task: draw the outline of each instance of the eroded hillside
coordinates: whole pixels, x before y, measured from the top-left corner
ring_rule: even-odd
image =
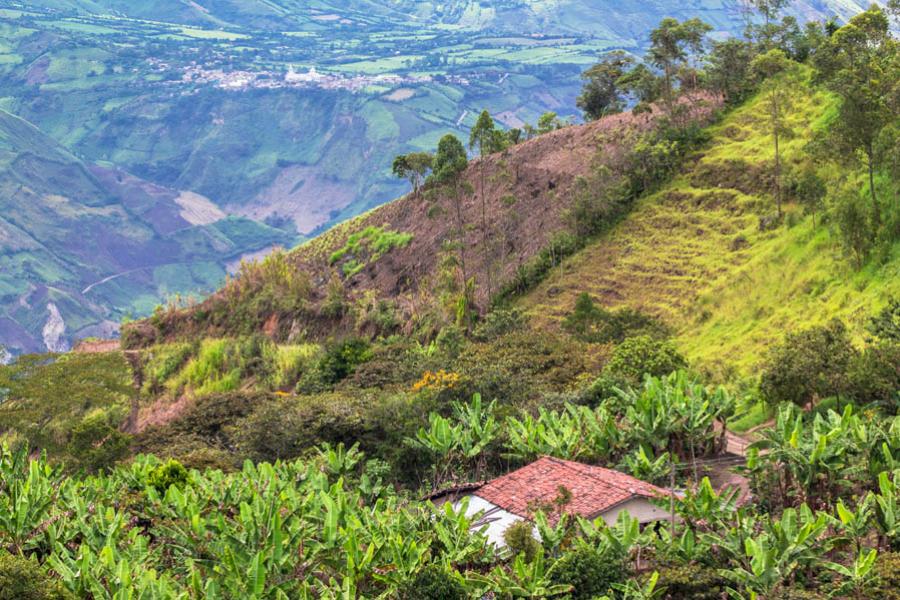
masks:
[[[565,127],[470,163],[459,183],[459,215],[454,193],[445,186],[429,185],[418,194],[411,194],[341,225],[285,255],[275,256],[262,265],[247,265],[243,274],[201,305],[181,310],[170,309],[128,329],[129,344],[142,344],[161,339],[182,338],[197,334],[228,335],[263,330],[274,338],[322,337],[353,329],[374,312],[391,310],[393,327],[381,328],[410,332],[449,311],[460,286],[459,268],[462,261],[472,283],[475,308],[482,313],[489,307],[489,301],[514,282],[537,256],[553,252],[557,244],[572,244],[573,205],[587,195],[600,204],[618,202],[618,198],[596,200],[597,193],[621,187],[634,144],[661,125],[660,117],[623,113],[583,126]],[[706,97],[693,100],[689,112],[698,124],[711,121],[719,101]]]

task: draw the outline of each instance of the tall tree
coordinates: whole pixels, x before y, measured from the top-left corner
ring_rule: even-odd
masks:
[[[891,35],[889,17],[879,8],[874,7],[856,16],[829,39],[816,55],[816,65],[828,88],[840,98],[839,108],[829,130],[829,137],[838,156],[850,159],[862,154],[867,169],[874,224],[876,228],[880,225],[880,215],[875,176],[885,151],[884,145],[880,143],[885,132],[900,116],[900,60],[898,56],[898,45]]]
[[[417,152],[404,155],[399,155],[394,159],[392,167],[393,174],[399,178],[408,180],[413,187],[415,197],[418,198],[421,185],[426,175],[432,166],[433,157],[430,153],[422,152]]]
[[[477,148],[481,158],[479,166],[480,182],[481,227],[482,233],[482,248],[485,255],[486,275],[488,298],[492,298],[492,290],[491,261],[488,246],[488,228],[487,224],[485,179],[486,175],[485,162],[485,156],[502,149],[502,136],[499,136],[493,120],[488,111],[484,110],[480,115],[475,125],[470,131],[469,146],[470,150]]]
[[[752,78],[749,73],[750,65],[755,55],[754,46],[749,42],[735,38],[730,38],[724,41],[714,42],[707,58],[706,78],[708,86],[723,96],[726,102],[732,103],[741,101],[752,90]]]
[[[448,190],[454,203],[459,260],[459,264],[463,294],[462,302],[467,306],[470,300],[469,295],[469,285],[465,259],[465,224],[462,213],[462,175],[468,164],[468,159],[465,148],[460,140],[454,134],[447,134],[440,139],[432,166],[432,173],[429,179]]]
[[[778,17],[784,9],[789,5],[791,0],[752,0],[753,6],[763,19],[763,24],[755,28],[755,36],[765,50],[771,49],[777,33],[778,26],[776,22]]]
[[[581,95],[577,98],[577,105],[584,113],[587,120],[596,120],[608,114],[620,112],[624,105],[622,91],[619,86],[619,81],[622,77],[635,62],[631,56],[622,51],[616,51],[608,54],[599,62],[585,71],[582,75],[584,82]]]
[[[681,22],[673,18],[665,18],[660,23],[658,27],[651,32],[650,36],[651,46],[647,55],[652,64],[663,71],[663,97],[667,112],[671,116],[675,111],[675,77],[681,67],[686,66],[690,57],[702,54],[705,36],[713,28],[698,18],[694,18]]]
[[[752,63],[752,70],[761,81],[763,89],[764,99],[770,130],[774,144],[774,176],[776,203],[779,220],[783,215],[782,207],[783,197],[781,177],[782,171],[781,150],[780,143],[781,139],[789,130],[786,119],[786,115],[791,103],[791,92],[788,77],[794,65],[781,49],[773,49],[755,58]]]

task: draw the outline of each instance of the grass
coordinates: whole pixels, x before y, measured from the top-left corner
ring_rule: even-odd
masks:
[[[186,390],[197,396],[232,391],[236,389],[240,383],[241,373],[240,367],[230,367],[228,358],[231,350],[229,341],[224,339],[205,339],[201,344],[197,356],[189,360],[179,374],[166,382],[165,387],[175,396],[180,395],[180,390]]]
[[[329,263],[334,264],[346,258],[342,266],[343,271],[346,276],[351,277],[363,269],[367,264],[375,262],[392,249],[405,247],[411,242],[413,235],[409,233],[391,231],[381,227],[370,226],[361,231],[350,234],[344,246],[331,254],[329,258]]]
[[[774,200],[763,184],[771,171],[773,152],[761,99],[755,98],[711,129],[713,140],[682,175],[655,194],[640,201],[635,210],[613,231],[564,263],[521,303],[538,324],[553,328],[571,311],[577,296],[586,291],[607,306],[630,306],[661,317],[676,330],[675,343],[693,364],[717,380],[754,375],[768,348],[788,331],[820,324],[834,317],[843,319],[861,342],[865,320],[893,295],[900,295],[900,244],[895,245],[887,261],[856,271],[843,253],[832,229],[790,204],[784,224],[771,231],[760,231],[760,218],[774,212]],[[832,109],[833,99],[799,81],[790,123],[794,135],[783,144],[785,162],[789,165],[805,160],[804,146]],[[745,417],[748,424],[762,417],[750,412]]]

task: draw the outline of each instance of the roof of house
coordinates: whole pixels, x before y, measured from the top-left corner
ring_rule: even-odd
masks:
[[[545,456],[526,466],[489,482],[474,491],[475,495],[511,513],[528,518],[536,506],[551,504],[559,497],[561,486],[571,492],[571,500],[565,507],[565,512],[588,518],[594,518],[624,502],[636,497],[650,498],[670,495],[669,491],[614,470]]]

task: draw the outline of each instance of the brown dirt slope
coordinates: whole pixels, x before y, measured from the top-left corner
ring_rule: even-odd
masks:
[[[482,159],[473,159],[464,174],[462,212],[465,225],[465,258],[468,274],[475,279],[475,301],[480,310],[488,306],[488,274],[494,293],[516,273],[517,269],[544,248],[555,234],[568,228],[567,211],[572,204],[578,180],[603,167],[617,173],[626,154],[639,135],[658,125],[657,117],[624,113],[587,124],[556,130]],[[428,188],[417,197],[410,194],[338,226],[292,251],[289,257],[294,267],[309,274],[314,306],[324,299],[329,283],[340,277],[347,297],[353,299],[367,295],[395,300],[407,321],[425,304],[432,301],[445,257],[455,258],[455,252],[446,248],[455,236],[456,225],[454,205],[449,195]],[[198,306],[170,311],[164,319],[155,319],[152,328],[147,322],[132,326],[133,344],[211,332],[204,316],[217,310],[217,303],[225,302],[225,293],[219,292]],[[365,266],[348,277],[329,257],[344,246],[351,235],[372,227],[413,235],[407,246],[394,248],[376,260],[362,260]],[[262,319],[258,328],[275,337],[285,337],[288,331],[297,329],[296,315],[270,315]],[[714,100],[696,102],[695,118],[708,122],[717,106]],[[484,181],[486,234],[482,229],[481,177]],[[307,314],[301,327],[309,332],[317,330]],[[228,327],[215,326],[213,334],[229,334]],[[333,322],[322,333],[332,334]]]

